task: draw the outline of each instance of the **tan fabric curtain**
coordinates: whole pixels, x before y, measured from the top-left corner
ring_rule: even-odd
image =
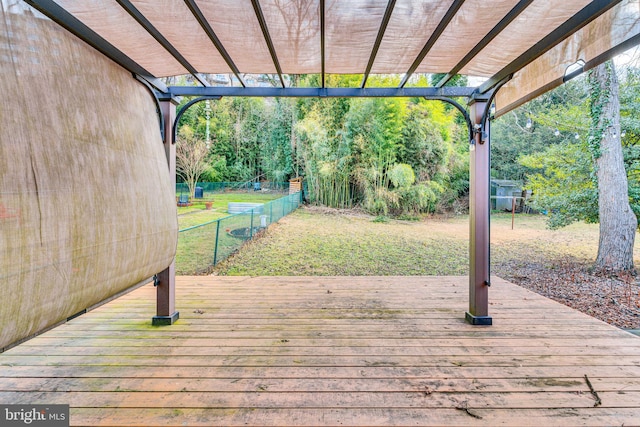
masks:
[[[174,190],[171,186],[153,98],[130,74],[61,28],[21,2],[2,2],[0,21],[0,91],[4,98],[0,106],[0,299],[0,349],[60,321],[145,279],[167,267],[175,255],[177,226]]]
[[[594,66],[609,58],[617,46],[640,36],[640,0],[625,0],[592,22],[533,62],[515,75],[513,79],[500,90],[496,98],[497,111],[496,116],[502,115],[535,97],[562,84],[565,73],[570,66],[580,60],[589,65]]]

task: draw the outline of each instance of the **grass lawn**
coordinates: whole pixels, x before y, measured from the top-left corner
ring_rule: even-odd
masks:
[[[265,203],[286,196],[282,193],[252,192],[226,192],[213,195],[213,197],[209,197],[209,193],[207,193],[207,198],[201,199],[192,199],[193,206],[182,207],[178,207],[178,215],[179,229],[181,230],[192,226],[201,224],[221,218],[229,215],[227,212],[228,202],[240,202]],[[206,210],[205,205],[206,200],[213,202],[211,210]]]
[[[316,209],[303,208],[284,218],[268,230],[265,236],[246,245],[241,252],[216,267],[217,274],[226,275],[468,275],[468,215],[444,219],[429,219],[422,221],[390,221],[385,223],[373,222],[372,216],[330,213]],[[598,242],[598,225],[580,223],[555,231],[546,229],[544,216],[538,215],[516,215],[515,229],[511,231],[511,214],[492,215],[491,235],[492,249],[492,273],[509,279],[517,273],[518,266],[534,263],[550,270],[566,260],[581,264],[591,263],[596,258]],[[636,265],[640,259],[636,255]]]
[[[262,221],[266,224],[277,219],[292,207],[287,197],[280,193],[266,193],[226,193],[214,197],[212,209],[206,211],[204,202],[208,199],[200,200],[190,207],[180,207],[178,217],[180,232],[178,236],[178,245],[176,257],[176,273],[180,275],[203,274],[209,272],[214,261],[224,259],[239,249],[250,236],[263,228]],[[246,202],[261,203],[274,202],[264,206],[263,213],[252,213],[231,215],[227,213],[227,206],[228,202]],[[248,233],[247,235],[234,233],[238,231]],[[202,226],[189,229],[198,225]]]

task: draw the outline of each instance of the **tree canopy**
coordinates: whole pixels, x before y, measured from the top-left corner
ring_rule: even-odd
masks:
[[[224,98],[210,103],[209,135],[211,140],[207,161],[210,165],[203,178],[222,181],[247,181],[259,179],[281,182],[299,175],[305,176],[310,202],[346,209],[358,205],[375,214],[413,215],[449,208],[468,192],[468,165],[466,128],[457,111],[441,103],[422,99],[373,99],[286,99]],[[204,139],[206,131],[206,103],[198,103],[183,115],[180,124],[190,129],[197,138]],[[362,76],[328,76],[328,84],[335,87],[356,85]],[[312,85],[319,76],[304,76],[296,83],[302,86]],[[389,78],[371,78],[370,85],[390,84]],[[427,84],[424,78],[416,84]]]

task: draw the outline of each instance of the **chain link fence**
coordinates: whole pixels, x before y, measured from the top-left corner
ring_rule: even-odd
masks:
[[[299,207],[302,202],[302,193],[298,192],[279,199],[252,207],[243,212],[184,229],[179,231],[178,245],[176,259],[176,274],[181,275],[189,275],[206,274],[218,263],[237,251],[247,242],[267,228],[271,223],[276,222]]]
[[[246,191],[250,192],[255,191],[266,191],[287,193],[289,190],[290,182],[281,182],[263,181],[257,182],[249,181],[247,182],[198,182],[196,185],[196,194],[189,195],[189,190],[187,184],[183,182],[179,183],[176,183],[176,194],[199,198],[206,197],[212,193],[219,193],[227,191]]]

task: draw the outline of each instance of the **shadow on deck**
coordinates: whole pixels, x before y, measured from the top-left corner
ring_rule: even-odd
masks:
[[[494,326],[476,327],[464,323],[468,292],[467,277],[178,277],[177,304],[181,319],[173,326],[151,327],[156,294],[150,284],[0,355],[0,403],[71,404],[71,425],[179,426],[188,425],[546,425],[640,425],[640,338],[497,278],[492,279],[490,311]]]

